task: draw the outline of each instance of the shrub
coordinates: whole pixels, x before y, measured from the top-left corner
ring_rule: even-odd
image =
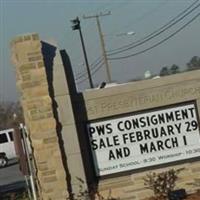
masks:
[[[79,183],[79,190],[77,194],[72,194],[69,198],[68,196],[67,200],[119,200],[119,198],[117,198],[113,197],[111,193],[113,192],[110,190],[109,189],[109,193],[107,197],[102,196],[98,190],[97,186],[95,185],[91,185],[90,184],[89,189],[90,190],[84,189],[83,184],[84,186],[84,181],[80,178],[77,177],[77,179]]]
[[[175,182],[176,182],[178,178],[178,174],[180,171],[181,170],[170,169],[170,170],[163,172],[159,173],[155,173],[155,172],[147,174],[145,178],[144,177],[145,185],[149,187],[148,188],[152,189],[155,195],[155,199],[158,200],[163,200],[167,199],[168,193],[173,190],[175,186]]]

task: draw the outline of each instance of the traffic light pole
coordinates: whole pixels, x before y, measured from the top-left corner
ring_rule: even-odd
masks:
[[[88,77],[91,89],[92,88],[94,88],[94,86],[92,80],[91,73],[90,72],[89,65],[88,61],[85,47],[83,38],[81,29],[80,27],[79,31],[81,42],[84,56],[86,65],[87,73],[88,73]]]
[[[86,52],[85,46],[82,33],[80,23],[80,21],[78,17],[75,19],[70,21],[73,23],[72,29],[75,30],[79,30],[80,37],[83,51],[85,62],[88,76],[89,82],[91,88],[95,88],[94,87],[90,71],[89,66],[89,65]]]

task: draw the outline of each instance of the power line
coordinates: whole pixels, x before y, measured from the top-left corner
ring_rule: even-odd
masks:
[[[169,21],[169,22],[162,26],[158,29],[154,31],[148,35],[134,42],[127,45],[122,46],[122,47],[106,51],[108,52],[107,55],[112,55],[123,52],[136,47],[143,44],[159,35],[176,24],[192,12],[199,7],[199,4],[191,10],[190,10],[199,0],[197,0],[194,2],[188,7],[183,11],[180,13],[175,17]],[[184,15],[182,14],[187,13]],[[180,18],[178,17],[183,16]],[[191,11],[187,12],[189,10]],[[180,19],[177,19],[178,18]],[[173,22],[174,21],[176,22]]]
[[[179,17],[186,12],[195,4],[200,0],[198,0],[196,1],[186,9],[171,20],[169,22],[158,29],[154,31],[145,37],[140,39],[139,40],[129,44],[130,45],[125,45],[119,48],[112,50],[106,52],[112,52],[114,53],[110,53],[106,55],[114,55],[114,54],[123,52],[125,49],[126,48],[128,50],[136,47],[142,44],[143,44],[148,41],[159,35],[163,32],[171,27],[180,21],[185,17],[191,13],[192,11],[198,7],[200,6],[198,4],[198,6],[194,8],[185,15],[176,21],[172,24],[171,23]],[[164,28],[166,29],[163,29]],[[159,31],[161,32],[158,32]],[[135,46],[132,46],[133,45]],[[115,52],[116,51],[118,52]]]
[[[200,0],[197,0],[194,2],[188,7],[183,11],[180,13],[166,24],[150,34],[149,35],[145,37],[146,39],[147,38],[154,34],[160,30],[165,31],[161,30],[167,26],[168,26],[169,29],[172,25],[168,25],[170,24],[175,20],[177,21],[173,23],[174,24],[178,22],[185,17],[195,10],[196,8],[200,6],[200,4],[199,4],[194,8],[187,13],[179,19],[177,20],[176,19],[182,15],[195,5]],[[175,32],[168,37],[163,40],[162,40],[154,45],[142,51],[130,55],[117,58],[109,58],[109,60],[113,60],[122,59],[128,57],[135,56],[145,52],[156,47],[157,46],[161,44],[175,35],[183,29],[193,21],[199,16],[199,14],[196,16],[191,20]],[[92,75],[96,73],[103,65],[103,63],[98,67],[96,69],[96,66],[102,62],[100,60],[96,65],[92,67],[92,71],[94,69],[96,70],[92,72]],[[87,80],[87,78],[85,78],[85,79],[78,82],[78,84],[83,82]],[[81,75],[81,76],[76,79],[77,80],[82,78],[83,76],[84,78],[84,74]],[[134,42],[134,44],[143,40],[144,38],[143,39],[137,40],[139,41]],[[95,62],[99,60],[101,58],[98,58]],[[125,46],[129,46],[133,44],[133,43],[131,44]],[[122,47],[118,49],[122,49],[124,47]],[[113,51],[115,51],[114,49]]]
[[[200,16],[200,13],[199,13],[196,15],[189,21],[176,31],[164,39],[150,47],[145,49],[145,50],[140,51],[136,53],[125,56],[110,58],[107,59],[111,60],[115,60],[124,59],[138,55],[139,55],[148,51],[158,46],[171,38],[177,34],[181,31],[196,19]]]
[[[100,62],[98,61],[102,60],[102,57],[99,57],[95,59],[96,60],[92,62],[94,63],[90,64],[90,67],[92,71],[92,67],[98,63],[96,62]],[[79,78],[79,76],[83,76],[83,75],[88,73],[86,72],[88,71],[84,70],[83,71],[76,74],[76,77]],[[84,64],[83,62],[81,66],[85,65]]]
[[[104,64],[103,62],[100,66],[97,67],[99,68],[94,69],[96,70],[91,73],[93,76],[96,72],[97,74],[97,70],[98,72]],[[86,78],[76,83],[79,84],[86,81],[88,78],[86,76]]]
[[[97,66],[101,63],[102,63],[103,59],[100,59],[99,61],[90,66],[91,71],[93,71],[96,67]],[[74,78],[77,80],[83,78],[81,77],[86,77],[87,76],[87,72],[85,72],[81,74],[78,76]],[[91,75],[92,75],[92,74],[91,73]]]
[[[137,22],[136,24],[140,22],[148,16],[151,16],[149,15],[153,14],[158,10],[169,2],[169,0],[163,0],[165,1],[161,2],[157,5],[151,9],[146,12],[143,13],[142,16],[140,16],[136,18],[132,21],[131,20],[131,25],[134,21],[134,25],[136,21]],[[121,30],[128,27],[131,28],[129,27],[130,25],[130,20],[129,23],[121,27],[120,30]],[[111,33],[107,33],[109,34],[113,34],[113,32],[109,32]],[[131,3],[130,1],[129,3]],[[132,3],[134,3],[133,1]]]

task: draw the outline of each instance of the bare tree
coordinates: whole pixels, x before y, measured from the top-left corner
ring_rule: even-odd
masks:
[[[18,121],[23,123],[24,121],[23,115],[22,108],[19,102],[0,102],[0,130],[6,129],[8,128],[12,128],[13,120],[13,114],[15,113],[17,115],[18,119]]]

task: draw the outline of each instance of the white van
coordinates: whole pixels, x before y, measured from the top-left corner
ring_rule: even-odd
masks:
[[[5,153],[6,157],[9,159],[15,158],[17,156],[16,154],[13,138],[14,129],[8,129],[0,131],[0,151],[1,153]]]
[[[5,167],[7,164],[9,159],[16,158],[17,156],[15,149],[13,134],[14,134],[14,129],[8,129],[4,130],[1,130],[0,133],[0,168],[3,167]],[[28,149],[29,155],[30,153],[31,155],[32,151],[29,139],[26,134],[26,142]],[[22,147],[24,150],[25,151],[24,143],[22,141]],[[23,127],[26,132],[27,132],[25,127],[23,125],[21,128],[21,131]],[[21,133],[22,135],[22,132]]]

